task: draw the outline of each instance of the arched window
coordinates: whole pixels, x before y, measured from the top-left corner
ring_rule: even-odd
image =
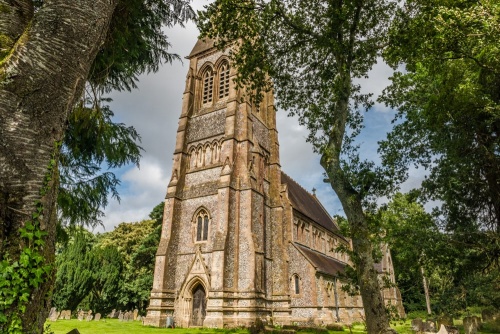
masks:
[[[214,78],[213,73],[211,69],[207,69],[203,76],[203,104],[212,102],[213,100],[213,86]]]
[[[298,275],[296,273],[293,278],[294,278],[294,290],[295,294],[299,294],[300,292],[300,279]]]
[[[225,61],[221,66],[219,70],[219,99],[229,96],[229,64]]]
[[[201,209],[198,213],[196,217],[196,241],[206,241],[208,236],[209,218],[208,214],[205,210]]]

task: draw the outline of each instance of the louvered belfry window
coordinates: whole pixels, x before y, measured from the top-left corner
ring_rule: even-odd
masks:
[[[229,64],[225,61],[220,68],[219,73],[219,99],[229,96]]]
[[[211,69],[208,69],[203,76],[203,104],[212,102],[213,100],[213,84],[214,78],[213,73]]]

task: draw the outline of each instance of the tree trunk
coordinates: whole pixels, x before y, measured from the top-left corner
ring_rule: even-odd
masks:
[[[327,174],[331,185],[342,205],[350,227],[353,252],[351,259],[354,264],[362,297],[368,334],[394,333],[395,331],[390,328],[388,315],[386,311],[378,278],[378,274],[374,267],[372,252],[371,233],[363,209],[361,196],[352,186],[342,167],[340,159],[349,110],[349,102],[351,83],[349,70],[341,74],[344,89],[340,90],[343,95],[336,103],[332,112],[334,116],[334,123],[329,134],[329,141],[322,154],[320,162]]]
[[[424,293],[425,293],[426,307],[428,315],[431,315],[432,313],[430,302],[430,296],[429,292],[428,283],[424,272],[424,268],[422,267],[420,267],[423,281]]]
[[[53,182],[44,181],[48,175],[51,159],[57,160],[57,148],[55,144],[62,139],[68,115],[76,100],[80,97],[92,63],[106,36],[117,0],[44,0],[43,6],[34,14],[32,0],[0,0],[0,38],[13,41],[13,47],[0,56],[0,250],[0,257],[17,260],[24,245],[18,230],[31,218],[38,201],[44,208],[39,219],[41,229],[47,232],[42,252],[46,263],[53,263],[54,257],[57,185]],[[32,290],[26,310],[21,316],[24,333],[41,333],[48,313],[53,277],[47,277],[42,285]],[[43,187],[48,188],[42,198],[41,192]],[[9,313],[16,312],[17,303]]]

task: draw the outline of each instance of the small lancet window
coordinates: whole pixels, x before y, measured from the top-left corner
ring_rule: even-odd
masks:
[[[298,275],[294,275],[294,286],[295,294],[299,294],[300,292],[300,280]]]
[[[205,210],[201,210],[198,214],[196,220],[197,223],[196,228],[196,241],[206,241],[208,236],[209,219],[208,214]]]
[[[220,68],[219,73],[219,99],[229,96],[229,64],[225,61]]]
[[[211,69],[209,69],[204,73],[203,78],[203,104],[212,102],[213,100],[213,84],[214,78],[213,73]]]

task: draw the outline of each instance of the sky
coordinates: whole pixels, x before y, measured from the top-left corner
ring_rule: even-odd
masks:
[[[148,219],[148,215],[155,206],[164,200],[168,183],[171,176],[172,162],[178,121],[181,111],[182,95],[189,63],[184,57],[188,55],[197,41],[198,31],[194,23],[190,22],[183,28],[177,26],[166,30],[167,35],[172,46],[169,52],[178,54],[183,59],[170,64],[163,64],[158,72],[141,76],[137,89],[130,92],[114,92],[110,94],[113,101],[110,105],[115,114],[115,121],[134,127],[142,137],[141,145],[143,149],[140,167],[128,166],[115,171],[121,180],[119,190],[121,202],[112,199],[104,211],[103,226],[96,228],[95,232],[110,231],[121,222],[133,222]],[[282,170],[298,182],[302,187],[310,192],[315,188],[317,197],[331,215],[344,214],[341,205],[330,185],[323,182],[323,170],[319,163],[319,156],[313,152],[311,144],[306,143],[307,130],[299,125],[297,119],[288,117],[286,111],[278,110],[276,116],[279,135],[281,166]],[[369,112],[365,113],[365,128],[360,138],[362,145],[362,156],[376,159],[377,141],[384,139],[391,127],[390,123],[395,113],[381,105],[376,105]],[[393,71],[386,65],[382,63],[375,65],[368,79],[361,82],[363,92],[372,92],[376,97],[389,83],[389,77]],[[194,0],[191,5],[196,11],[209,2],[205,0]]]

